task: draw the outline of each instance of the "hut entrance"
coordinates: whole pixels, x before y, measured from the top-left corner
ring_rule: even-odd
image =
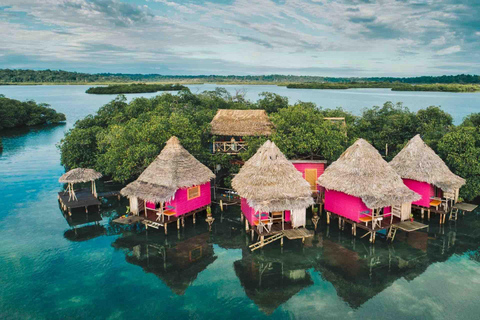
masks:
[[[312,191],[316,191],[317,189],[317,182],[316,184],[317,178],[317,169],[305,169],[305,181],[306,179],[308,183],[309,182]]]

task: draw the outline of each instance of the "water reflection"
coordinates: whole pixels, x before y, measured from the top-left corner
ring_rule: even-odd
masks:
[[[65,233],[65,238],[74,241],[81,241],[101,235],[116,233],[121,235],[111,244],[116,250],[124,251],[126,262],[140,267],[147,273],[153,273],[177,296],[186,295],[189,287],[193,285],[201,273],[210,268],[218,258],[216,250],[241,249],[241,259],[234,261],[232,265],[222,265],[222,270],[232,269],[246,295],[264,315],[270,315],[297,296],[317,285],[314,280],[318,277],[333,287],[337,296],[352,310],[357,310],[401,279],[410,282],[419,277],[434,263],[445,261],[454,255],[469,253],[472,260],[479,261],[479,220],[475,213],[443,227],[432,222],[427,232],[398,233],[393,245],[380,240],[372,246],[367,240],[356,238],[332,225],[320,224],[315,236],[303,243],[286,240],[284,248],[275,243],[253,253],[248,249],[249,235],[243,230],[238,208],[229,208],[225,213],[213,208],[216,220],[210,233],[204,219],[198,219],[196,225],[189,224],[184,228],[167,236],[155,230],[115,228],[115,233],[98,225],[90,226],[80,233],[70,230]]]

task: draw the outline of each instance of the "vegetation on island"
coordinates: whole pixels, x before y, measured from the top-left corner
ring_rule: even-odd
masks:
[[[0,130],[9,128],[40,125],[47,124],[54,124],[65,121],[67,117],[62,113],[58,113],[47,104],[41,103],[38,104],[32,100],[22,102],[18,100],[6,98],[5,96],[0,94]]]
[[[312,103],[300,102],[290,106],[287,98],[273,93],[262,93],[258,102],[250,102],[240,94],[232,96],[223,87],[193,95],[188,89],[181,90],[178,95],[165,94],[150,98],[138,98],[127,103],[125,97],[121,95],[104,106],[95,114],[78,121],[73,129],[69,130],[59,145],[62,163],[66,168],[91,167],[120,182],[127,182],[135,179],[158,154],[171,136],[176,135],[187,150],[203,163],[213,169],[220,164],[223,170],[230,173],[238,172],[239,165],[230,161],[230,155],[211,152],[212,138],[210,134],[210,123],[218,109],[266,109],[276,129],[270,137],[289,158],[320,158],[333,161],[358,138],[364,138],[371,142],[389,162],[415,134],[419,134],[443,159],[453,172],[467,178],[467,185],[461,189],[461,197],[470,200],[480,194],[480,113],[471,115],[459,126],[453,126],[452,116],[435,105],[413,112],[401,104],[387,102],[383,105],[364,109],[359,117],[341,109],[324,109]],[[245,137],[250,147],[239,156],[246,161],[267,138],[263,137]],[[346,125],[329,122],[325,117],[345,117]],[[223,182],[226,187],[230,184],[228,176]]]
[[[179,84],[154,84],[136,83],[130,84],[112,85],[100,87],[92,87],[86,90],[86,93],[91,94],[118,94],[139,93],[143,93],[163,91],[177,91],[187,88]]]
[[[365,88],[390,88],[394,91],[424,91],[447,92],[475,92],[480,91],[480,85],[474,84],[438,84],[440,83],[432,84],[413,84],[393,82],[320,82],[314,82],[312,83],[296,83],[288,84],[286,88],[297,89],[342,89]]]
[[[47,83],[68,84],[103,83],[159,82],[206,83],[204,82],[217,83],[280,84],[299,83],[358,83],[365,82],[388,83],[431,84],[480,84],[480,76],[467,74],[435,76],[407,77],[336,77],[281,75],[277,74],[265,75],[249,75],[245,76],[229,75],[225,76],[221,75],[175,75],[141,74],[101,73],[95,74],[61,71],[63,70],[42,70],[0,69],[0,84],[43,84]]]

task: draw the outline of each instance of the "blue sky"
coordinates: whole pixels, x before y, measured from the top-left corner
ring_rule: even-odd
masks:
[[[480,74],[480,0],[344,0],[340,1],[326,0],[226,0],[222,1],[176,0],[0,0],[0,68],[62,69],[71,71],[178,74],[281,74],[343,76],[407,76],[470,73]]]

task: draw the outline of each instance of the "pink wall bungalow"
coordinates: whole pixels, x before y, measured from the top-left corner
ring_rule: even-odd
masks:
[[[289,160],[297,170],[302,173],[302,177],[310,184],[312,192],[318,194],[323,188],[316,182],[320,176],[325,170],[327,162],[326,160]]]
[[[332,163],[318,179],[318,184],[325,188],[325,210],[357,223],[367,223],[373,230],[385,223],[384,218],[388,217],[391,222],[394,215],[401,220],[410,219],[411,202],[419,200],[420,196],[405,186],[400,177],[381,156],[377,150],[364,139],[359,139],[346,150],[336,161]]]
[[[407,187],[419,194],[422,198],[412,204],[422,207],[429,208],[432,201],[436,198],[441,201],[443,200],[444,208],[457,201],[460,187],[465,184],[465,179],[453,174],[447,166],[439,156],[421,139],[420,135],[415,135],[407,144],[394,158],[390,163],[392,167],[401,177]]]
[[[232,186],[241,198],[241,208],[246,220],[246,230],[253,226],[252,235],[254,228],[259,235],[268,234],[290,228],[296,228],[305,226],[306,208],[313,204],[311,186],[287,159],[274,143],[268,140],[258,149],[255,155],[246,162],[232,181]]]
[[[157,157],[144,171],[138,178],[121,190],[121,194],[128,197],[130,201],[130,209],[133,214],[140,215],[143,210],[146,226],[158,227],[164,226],[166,232],[166,225],[173,221],[177,221],[177,227],[180,218],[208,206],[211,202],[210,180],[214,178],[213,172],[197,160],[185,149],[181,145],[177,137],[173,136],[167,142],[165,147]]]

